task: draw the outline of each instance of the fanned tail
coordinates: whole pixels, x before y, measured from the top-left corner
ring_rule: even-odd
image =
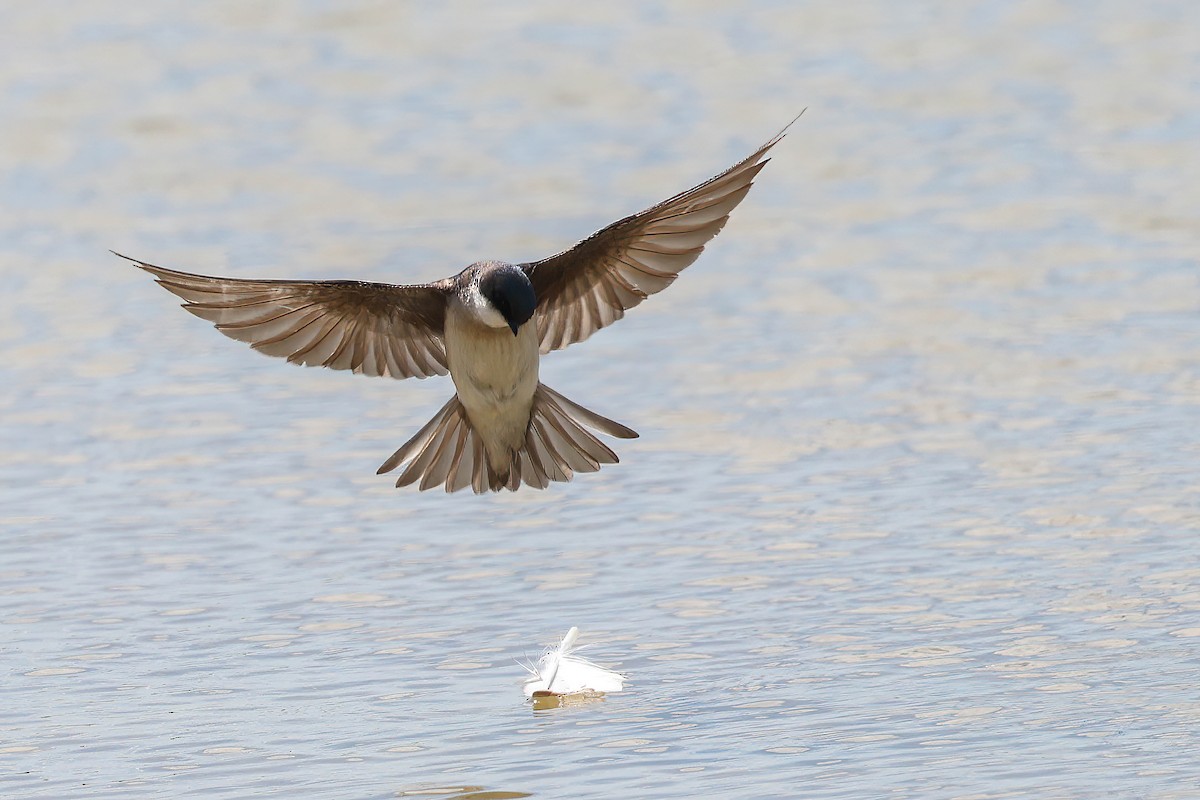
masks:
[[[449,493],[471,486],[477,494],[489,489],[488,469],[482,441],[472,427],[456,394],[416,434],[381,465],[376,474],[387,473],[407,461],[407,465],[397,480],[396,487],[407,486],[420,480],[419,489],[423,491],[442,484]]]
[[[638,434],[625,426],[582,407],[539,382],[533,398],[530,418],[521,449],[509,452],[507,463],[496,465],[489,458],[483,439],[475,429],[457,395],[451,398],[436,415],[378,469],[380,475],[408,462],[395,484],[400,487],[419,482],[418,488],[423,491],[440,485],[451,493],[470,486],[476,494],[504,489],[516,491],[522,483],[538,489],[546,488],[552,481],[569,482],[576,473],[597,472],[602,464],[614,464],[619,460],[614,452],[591,432],[589,428],[614,437],[628,439],[637,438]]]
[[[536,488],[545,488],[552,481],[570,481],[575,473],[597,472],[601,465],[619,463],[616,454],[592,433],[589,428],[614,437],[626,439],[637,438],[638,434],[625,426],[580,406],[540,382],[534,394],[531,417],[523,449],[513,456],[514,469],[519,469],[523,483]]]

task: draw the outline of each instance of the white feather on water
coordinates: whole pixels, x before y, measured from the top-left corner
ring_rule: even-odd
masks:
[[[524,683],[524,690],[527,697],[589,693],[605,693],[621,691],[626,679],[624,675],[600,666],[576,654],[579,631],[577,627],[571,627],[556,649],[549,650],[534,664],[522,664],[531,675]]]

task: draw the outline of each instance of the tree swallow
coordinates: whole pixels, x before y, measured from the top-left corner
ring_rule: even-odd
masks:
[[[766,153],[782,139],[790,125],[741,162],[697,186],[610,225],[559,254],[532,263],[476,262],[452,278],[414,286],[342,280],[326,281],[253,280],[205,276],[172,270],[120,255],[155,276],[159,284],[184,300],[183,308],[257,350],[292,362],[397,378],[450,374],[457,392],[436,415],[379,467],[379,475],[403,466],[396,487],[418,483],[420,491],[441,485],[450,493],[470,486],[478,494],[526,485],[540,489],[618,461],[616,454],[591,431],[619,438],[637,438],[636,432],[577,404],[538,381],[540,355],[580,342],[673,282],[719,232],[767,162]]]

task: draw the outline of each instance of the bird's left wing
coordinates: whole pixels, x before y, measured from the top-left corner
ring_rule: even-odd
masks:
[[[624,316],[624,312],[670,285],[681,271],[696,260],[707,243],[722,229],[733,209],[745,198],[756,175],[767,163],[766,153],[782,139],[791,123],[747,158],[709,180],[641,212],[611,224],[570,249],[541,261],[521,265],[533,284],[539,302],[536,313],[541,352],[545,353],[580,341]]]
[[[354,281],[306,281],[250,280],[199,275],[163,268],[122,256],[156,277],[158,283],[184,300],[183,309],[214,324],[220,332],[266,354],[285,358],[290,362],[398,378],[443,375],[448,372],[443,336],[445,309],[451,282],[406,286]]]

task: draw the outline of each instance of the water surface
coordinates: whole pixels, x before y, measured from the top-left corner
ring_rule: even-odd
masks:
[[[555,797],[1194,797],[1200,780],[1200,502],[1200,285],[1196,262],[1200,213],[1200,15],[1190,3],[982,3],[963,4],[612,4],[586,9],[529,1],[486,14],[455,4],[51,3],[8,9],[0,101],[0,795],[25,798],[514,796]],[[396,490],[373,470],[447,399],[449,380],[394,382],[288,366],[221,337],[106,248],[187,270],[252,277],[350,277],[410,283],[444,276],[479,258],[536,259],[718,171],[752,150],[803,106],[809,107],[717,242],[673,287],[588,342],[544,361],[545,382],[643,434],[617,446],[623,463],[549,491],[479,498]],[[554,641],[576,624],[596,660],[629,673],[627,692],[541,712],[524,702],[516,660]]]

